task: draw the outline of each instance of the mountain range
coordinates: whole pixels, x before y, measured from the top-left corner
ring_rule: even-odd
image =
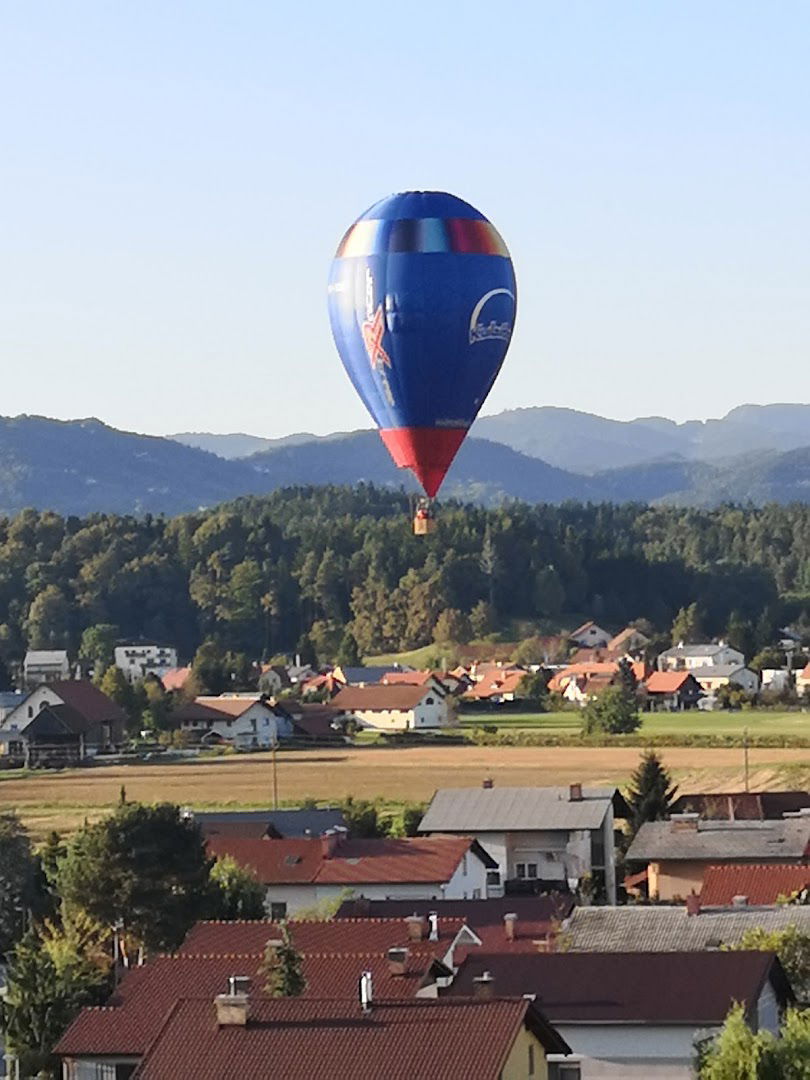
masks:
[[[442,489],[442,497],[493,504],[511,497],[531,502],[594,501],[670,503],[708,507],[723,502],[810,501],[810,405],[741,406],[722,420],[681,424],[659,419],[619,422],[564,409],[522,409],[480,419],[462,447]],[[36,416],[0,418],[0,512],[10,514],[30,505],[70,514],[106,512],[173,514],[213,505],[243,495],[268,493],[283,486],[369,483],[417,491],[412,477],[394,467],[375,431],[363,431],[318,437],[302,435],[268,441],[250,435],[157,437],[119,431],[94,418],[64,422]],[[193,437],[200,445],[185,445]]]

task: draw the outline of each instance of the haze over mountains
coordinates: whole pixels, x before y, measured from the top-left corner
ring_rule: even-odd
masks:
[[[679,424],[657,418],[622,423],[570,410],[544,408],[515,410],[479,420],[448,474],[441,496],[493,504],[512,497],[532,502],[564,500],[666,502],[707,507],[725,502],[810,501],[810,405],[741,406],[720,420]],[[173,514],[213,505],[243,495],[264,494],[284,486],[370,482],[416,492],[417,488],[409,472],[396,470],[375,431],[363,431],[319,437],[302,435],[268,441],[249,435],[154,437],[119,431],[95,419],[60,421],[31,416],[0,418],[0,513],[12,514],[29,505],[75,515],[94,511]],[[206,448],[183,445],[193,438]],[[264,448],[245,457],[257,444]]]

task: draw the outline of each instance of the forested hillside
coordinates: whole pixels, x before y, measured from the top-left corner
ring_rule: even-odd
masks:
[[[125,637],[154,637],[176,643],[186,657],[208,636],[252,657],[296,649],[305,634],[322,658],[332,658],[348,625],[363,653],[417,646],[431,642],[440,614],[457,635],[490,633],[519,618],[550,630],[586,613],[615,628],[640,617],[666,632],[680,608],[697,601],[705,633],[745,636],[747,649],[769,642],[782,619],[805,619],[810,586],[810,506],[714,510],[574,505],[558,507],[514,504],[496,511],[450,503],[441,508],[437,533],[427,539],[412,536],[406,497],[363,486],[356,488],[293,489],[167,520],[110,515],[64,518],[52,512],[28,511],[0,522],[0,642],[6,660],[20,657],[27,644],[38,647],[76,647],[86,626],[111,623]]]

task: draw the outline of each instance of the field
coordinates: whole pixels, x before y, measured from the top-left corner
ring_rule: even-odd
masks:
[[[407,748],[348,748],[283,752],[278,755],[279,800],[291,805],[308,796],[322,801],[339,800],[350,794],[356,797],[382,797],[392,801],[428,799],[437,786],[479,785],[484,777],[491,776],[497,785],[552,785],[573,782],[625,784],[640,755],[636,748],[541,748],[458,746]],[[123,784],[128,800],[168,800],[196,808],[270,806],[272,797],[272,768],[269,754],[256,754],[173,763],[133,764],[21,776],[12,772],[0,774],[0,810],[16,808],[37,839],[52,829],[68,831],[117,804]],[[684,790],[743,789],[743,757],[741,749],[667,748],[660,753]],[[810,780],[810,750],[784,749],[754,749],[750,750],[751,789],[804,785]]]
[[[792,735],[810,738],[810,712],[784,712],[751,709],[732,712],[718,711],[712,712],[690,711],[686,713],[645,713],[639,735],[743,735],[747,729],[749,735]],[[499,728],[536,730],[554,734],[577,734],[582,719],[576,711],[546,713],[460,713],[463,729],[495,723]]]

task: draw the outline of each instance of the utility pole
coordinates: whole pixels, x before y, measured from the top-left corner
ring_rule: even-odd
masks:
[[[743,740],[744,754],[745,793],[749,793],[749,747],[748,730],[747,726],[744,730]]]
[[[278,739],[274,738],[271,745],[272,769],[273,795],[273,809],[278,810],[278,789],[277,766],[277,753]]]

